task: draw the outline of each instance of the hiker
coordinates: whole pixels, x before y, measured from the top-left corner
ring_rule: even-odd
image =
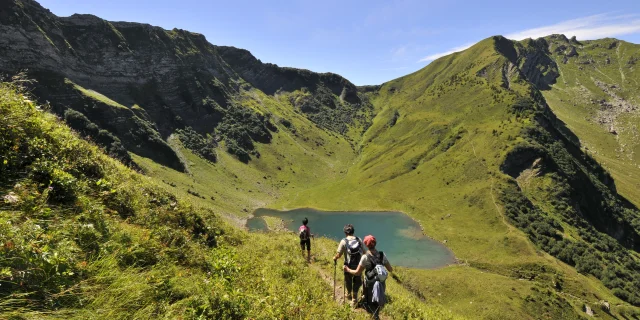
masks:
[[[365,295],[365,305],[368,311],[372,313],[375,319],[378,319],[380,308],[386,303],[385,290],[385,281],[388,275],[393,269],[384,253],[376,250],[376,240],[373,235],[369,235],[364,238],[364,243],[368,250],[362,257],[356,269],[355,270],[346,265],[343,267],[345,272],[357,276],[361,275],[365,271],[364,291]]]
[[[304,253],[305,247],[306,245],[307,255],[307,262],[310,262],[310,254],[311,242],[310,238],[314,236],[311,234],[310,229],[307,225],[308,224],[308,220],[306,217],[302,220],[302,224],[299,228],[299,232],[300,244],[302,252],[303,257],[304,257]]]
[[[364,245],[361,239],[355,236],[354,235],[355,230],[352,224],[347,224],[343,229],[345,234],[345,238],[341,240],[338,246],[336,254],[333,258],[335,264],[337,260],[343,255],[345,256],[344,262],[344,266],[347,266],[353,269],[356,269],[364,253]],[[352,307],[356,307],[357,303],[358,292],[362,284],[362,279],[360,275],[356,276],[346,272],[344,272],[345,287],[348,293],[345,299],[349,301]]]

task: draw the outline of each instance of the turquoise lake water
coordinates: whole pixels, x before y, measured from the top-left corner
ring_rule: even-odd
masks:
[[[425,236],[422,232],[419,224],[404,213],[398,212],[345,212],[323,211],[304,208],[287,211],[281,211],[269,209],[259,209],[254,212],[254,217],[247,221],[247,227],[253,231],[259,230],[266,231],[268,226],[262,217],[269,216],[283,219],[287,228],[293,231],[298,229],[303,218],[308,217],[311,232],[317,236],[324,236],[338,241],[344,237],[343,226],[351,222],[355,228],[355,235],[362,239],[367,235],[372,234],[377,238],[377,249],[384,251],[393,266],[430,269],[445,266],[454,262],[455,258],[452,252],[442,244]]]

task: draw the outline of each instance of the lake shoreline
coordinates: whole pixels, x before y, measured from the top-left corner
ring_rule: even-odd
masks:
[[[462,261],[457,258],[453,251],[446,245],[446,241],[439,241],[426,234],[422,223],[403,211],[393,210],[381,210],[378,208],[374,210],[359,210],[355,211],[337,210],[327,210],[311,207],[300,207],[291,209],[285,208],[279,209],[266,207],[254,209],[246,220],[245,229],[253,232],[263,230],[267,232],[295,232],[291,228],[296,229],[290,225],[295,224],[294,221],[302,216],[307,216],[329,214],[343,213],[357,216],[371,214],[390,214],[392,217],[397,215],[397,218],[385,218],[388,219],[400,219],[393,225],[399,228],[394,232],[402,232],[402,226],[407,224],[407,229],[419,230],[420,238],[412,238],[416,241],[427,241],[432,248],[423,250],[442,250],[446,251],[447,261],[440,265],[428,267],[406,266],[402,266],[406,268],[433,270],[451,266],[463,265]],[[262,226],[258,228],[249,226],[249,220],[262,217],[275,218],[280,221],[279,226],[290,224],[288,228],[273,228],[262,218],[263,223],[258,223]],[[327,234],[323,234],[322,237],[336,241],[337,236],[332,234],[335,230]],[[283,215],[299,215],[294,219],[285,219],[290,217],[283,217]],[[262,210],[271,211],[268,213],[258,213]],[[336,219],[328,217],[323,221],[327,224],[327,219]],[[407,221],[406,218],[410,221],[409,225],[405,222],[400,221]],[[382,231],[379,230],[373,234],[378,234]],[[418,254],[422,249],[417,249]],[[397,254],[406,254],[406,252]],[[359,219],[367,219],[362,217]],[[408,238],[402,236],[400,238]],[[441,249],[433,249],[436,247]]]
[[[242,219],[245,221],[245,229],[246,227],[246,222],[252,218],[256,218],[255,212],[261,209],[276,210],[274,211],[286,212],[296,210],[302,210],[307,209],[317,211],[320,213],[325,212],[331,213],[344,212],[354,212],[354,214],[366,212],[380,213],[393,212],[397,212],[406,215],[418,224],[423,235],[433,241],[438,242],[444,245],[448,248],[445,244],[446,244],[446,239],[444,242],[433,238],[424,232],[424,228],[421,222],[417,220],[410,215],[405,212],[397,210],[366,209],[360,209],[351,211],[331,210],[327,210],[318,208],[310,207],[300,207],[291,209],[287,208],[279,209],[266,207],[264,208],[260,208],[254,209],[252,213],[246,219]]]

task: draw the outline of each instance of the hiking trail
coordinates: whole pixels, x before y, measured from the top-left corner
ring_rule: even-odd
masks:
[[[507,235],[509,235],[513,232],[517,232],[516,227],[509,223],[505,215],[498,204],[494,195],[495,190],[494,189],[494,177],[490,174],[490,189],[489,193],[493,204],[495,206],[498,217],[502,220],[503,224],[507,227]],[[480,160],[476,153],[476,149],[472,140],[470,140],[471,145],[474,156],[486,169],[489,175],[491,172],[488,166]],[[527,247],[534,252],[538,252],[537,250],[530,241],[525,241]]]
[[[338,263],[336,274],[335,301],[339,304],[343,304],[348,303],[345,299],[343,288],[344,279],[343,272],[341,268],[342,264]],[[325,270],[314,262],[318,262],[313,255],[312,258],[312,262],[308,264],[310,268],[318,273],[325,282],[333,289],[333,274],[331,274],[332,270],[329,272]],[[355,312],[368,315],[372,317],[366,310],[360,307],[354,309],[352,308],[352,312]],[[391,320],[391,318],[380,313],[379,318],[383,320]],[[361,295],[362,293],[362,287],[358,294]]]

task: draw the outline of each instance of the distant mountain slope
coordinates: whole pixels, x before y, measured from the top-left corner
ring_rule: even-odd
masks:
[[[259,112],[248,106],[242,94],[256,88],[270,95],[278,91],[292,94],[290,101],[298,110],[323,127],[345,134],[359,120],[366,126],[367,119],[366,112],[357,121],[354,117],[369,106],[360,99],[354,85],[338,75],[326,74],[262,64],[245,50],[211,45],[202,35],[175,29],[170,31],[144,24],[106,21],[91,15],[75,15],[68,17],[57,17],[33,0],[3,1],[1,5],[0,26],[3,36],[0,40],[0,71],[10,75],[28,69],[28,76],[39,81],[33,88],[37,97],[52,104],[54,111],[62,116],[68,107],[82,113],[97,126],[115,134],[127,149],[176,169],[186,170],[176,153],[164,141],[178,129],[192,128],[205,139],[207,134],[217,135],[216,142],[225,141],[227,150],[236,155],[243,161],[259,156],[253,143],[269,143],[276,128],[269,112]]]
[[[579,138],[580,146],[604,165],[612,173],[618,191],[635,205],[640,205],[640,138],[639,134],[640,120],[640,72],[637,65],[640,61],[640,45],[614,39],[606,39],[579,42],[560,37],[549,38],[551,55],[558,67],[560,74],[556,83],[548,90],[544,90],[543,94],[554,112],[558,115]]]

